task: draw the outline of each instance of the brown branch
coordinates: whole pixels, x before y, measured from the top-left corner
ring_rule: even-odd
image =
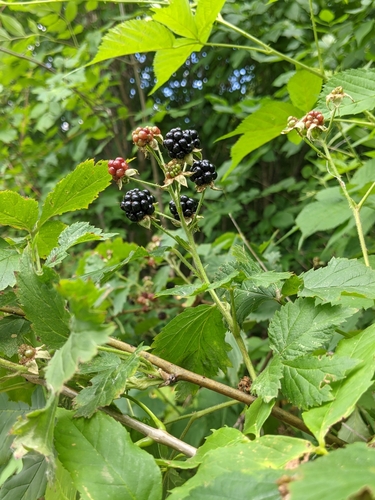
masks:
[[[251,405],[257,398],[226,385],[182,368],[152,354],[146,351],[142,351],[138,354],[143,357],[151,363],[173,376],[171,377],[174,381],[187,381],[214,391],[246,404]],[[277,407],[273,407],[271,414],[279,420],[300,430],[310,435],[313,435],[301,419]],[[107,344],[117,349],[131,353],[135,352],[136,348],[126,343],[111,337]],[[343,447],[346,443],[332,434],[326,434],[326,442],[330,444],[335,444]]]
[[[102,407],[98,409],[109,415],[122,424],[143,434],[159,444],[165,445],[181,453],[188,457],[193,457],[196,453],[197,449],[173,436],[164,430],[154,428],[140,421],[126,415],[121,414],[107,407]],[[39,385],[46,386],[45,380],[32,375],[20,374],[30,382]],[[78,395],[78,392],[72,389],[67,386],[63,386],[62,394],[72,399]]]

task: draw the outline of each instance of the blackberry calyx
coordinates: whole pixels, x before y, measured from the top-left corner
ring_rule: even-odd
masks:
[[[172,129],[167,133],[163,142],[164,145],[168,151],[170,157],[176,159],[183,160],[188,154],[192,153],[194,149],[200,149],[200,140],[198,134],[196,130],[183,130],[178,127]]]
[[[197,210],[198,204],[196,200],[185,195],[180,196],[180,203],[182,211],[184,218],[191,218]],[[178,213],[177,208],[173,200],[169,201],[169,208],[175,220],[180,220]]]
[[[155,199],[153,195],[146,189],[142,191],[136,188],[129,191],[124,195],[123,200],[120,205],[120,208],[126,213],[127,218],[133,222],[140,222],[145,216],[149,216],[153,214],[155,210],[153,203],[155,203]]]
[[[190,179],[198,186],[208,185],[217,178],[217,173],[214,165],[207,160],[200,160],[198,161],[194,161],[191,170],[193,174]]]
[[[108,163],[108,173],[113,176],[111,177],[115,180],[118,180],[122,178],[125,174],[125,173],[129,166],[127,162],[122,157],[118,157],[114,160],[109,160]]]

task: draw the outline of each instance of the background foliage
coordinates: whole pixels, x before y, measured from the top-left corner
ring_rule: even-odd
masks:
[[[375,71],[374,5],[371,1],[293,2],[178,0],[149,2],[76,0],[34,2],[0,1],[0,223],[2,227],[0,243],[0,405],[0,499],[152,498],[254,498],[329,499],[373,498],[375,410],[373,388],[375,274],[372,269],[374,246]],[[163,173],[152,154],[148,158],[132,144],[131,131],[145,124],[157,125],[164,136],[173,127],[198,129],[204,156],[217,166],[219,190],[206,190],[199,230],[195,235],[162,219],[163,228],[148,230],[130,222],[119,209],[121,194],[107,172],[107,160],[120,156],[131,160],[141,179],[152,184],[159,212],[167,212],[171,191],[154,188],[163,183]],[[299,135],[295,129],[281,136],[291,115],[300,119],[313,108],[322,112],[330,131],[324,144]],[[334,116],[326,106],[326,98],[339,85],[346,94]],[[369,258],[358,236],[357,213]],[[190,180],[186,194],[196,196]]]

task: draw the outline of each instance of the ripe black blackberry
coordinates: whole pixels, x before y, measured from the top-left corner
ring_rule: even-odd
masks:
[[[193,199],[183,194],[180,198],[180,203],[182,211],[184,218],[191,218],[196,211],[198,206],[198,202]],[[180,220],[180,218],[178,214],[177,208],[173,200],[172,199],[169,203],[169,207],[172,214],[176,220]]]
[[[155,199],[153,195],[146,189],[142,191],[136,188],[127,192],[124,197],[122,203],[121,201],[120,207],[125,213],[128,218],[133,222],[139,222],[147,215],[152,215],[155,210],[153,203],[155,203]]]
[[[202,160],[198,161],[194,161],[191,170],[194,174],[190,177],[193,182],[198,186],[208,185],[217,178],[217,173],[214,165],[207,160]]]
[[[178,127],[172,129],[166,134],[165,139],[163,143],[168,151],[170,157],[172,158],[181,160],[195,149],[200,149],[200,140],[198,134],[196,130],[183,130]]]

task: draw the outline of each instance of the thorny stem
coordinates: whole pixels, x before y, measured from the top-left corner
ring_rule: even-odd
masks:
[[[245,403],[247,405],[251,405],[257,398],[226,385],[182,368],[152,354],[146,351],[140,351],[139,355],[143,357],[153,364],[173,376],[173,381],[177,381],[184,380],[195,384],[226,396],[237,401]],[[301,419],[275,406],[274,406],[271,412],[274,417],[312,436],[311,432]],[[133,353],[137,349],[126,343],[113,338],[110,338],[107,344],[118,349]],[[326,436],[327,443],[343,446],[345,442],[328,433]]]
[[[312,26],[314,37],[319,62],[320,72],[322,73],[320,74],[324,76],[324,68],[322,56],[319,44],[318,36],[316,26],[314,14],[313,9],[313,5],[312,0],[309,0],[310,17],[311,19]]]
[[[339,183],[343,191],[344,195],[347,200],[354,217],[360,244],[365,265],[371,268],[369,260],[368,253],[364,237],[363,229],[360,217],[360,210],[365,200],[361,199],[360,205],[355,203],[348,193],[345,183],[342,178],[336,167],[329,150],[327,145],[324,141],[322,142],[325,153],[325,156],[329,164],[330,169],[332,173]],[[367,192],[364,197],[365,199],[369,196],[370,192]]]
[[[245,344],[241,335],[240,329],[236,317],[236,312],[235,299],[233,289],[230,289],[229,294],[230,292],[231,308],[232,315],[233,321],[233,327],[232,332],[235,339],[237,343],[243,357],[245,364],[250,376],[253,381],[255,380],[257,376],[249,355]]]
[[[29,369],[25,366],[0,358],[0,367],[5,368],[3,369],[9,370],[15,372],[19,372],[20,374],[24,374],[29,373],[30,375]]]

